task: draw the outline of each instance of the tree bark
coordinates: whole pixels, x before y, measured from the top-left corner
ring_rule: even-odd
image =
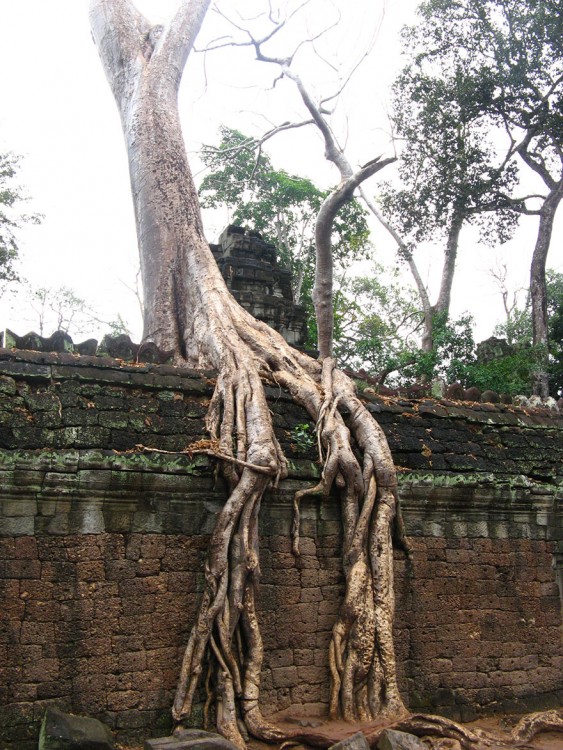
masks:
[[[433,314],[449,313],[451,300],[451,293],[455,271],[459,242],[459,238],[463,223],[465,217],[462,210],[458,208],[454,211],[448,232],[443,264],[440,289],[438,295],[437,301],[433,307]]]
[[[548,321],[547,308],[546,265],[556,211],[563,197],[563,178],[550,193],[543,203],[539,213],[540,217],[537,240],[535,245],[530,268],[530,292],[532,315],[533,345],[538,349],[538,367],[534,375],[533,393],[545,399],[549,396],[549,381],[547,369],[548,359]]]
[[[259,568],[257,521],[262,496],[271,482],[286,474],[286,462],[274,433],[261,379],[286,388],[315,420],[325,467],[319,486],[301,493],[327,495],[335,485],[341,495],[345,538],[346,601],[333,636],[334,671],[333,701],[348,716],[374,717],[382,713],[405,713],[396,685],[392,632],[393,617],[391,527],[396,515],[396,481],[392,458],[382,432],[356,397],[352,383],[335,370],[330,356],[321,364],[290,348],[278,334],[246,313],[229,294],[204,237],[197,196],[186,156],[177,109],[177,95],[182,68],[208,5],[208,0],[183,1],[174,21],[164,30],[153,29],[128,0],[91,0],[90,13],[93,35],[120,113],[127,150],[145,293],[145,337],[176,354],[178,362],[214,368],[218,374],[214,393],[206,422],[217,455],[229,458],[224,473],[231,490],[211,538],[206,571],[206,587],[185,653],[172,715],[180,722],[189,715],[205,657],[213,667],[218,730],[238,745],[244,745],[237,723],[240,718],[257,738],[281,740],[288,735],[264,720],[259,703],[262,647],[255,604]],[[376,171],[384,164],[374,163],[363,169],[341,190],[340,201],[352,194],[357,177]],[[359,462],[350,446],[351,432],[365,454]],[[346,425],[341,411],[351,414]]]

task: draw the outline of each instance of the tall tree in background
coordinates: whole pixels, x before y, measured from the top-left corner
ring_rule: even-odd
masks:
[[[507,140],[507,154],[516,154],[529,169],[541,188],[537,194],[513,203],[515,210],[539,215],[538,233],[530,268],[530,285],[534,346],[543,348],[545,355],[536,377],[535,392],[543,397],[548,395],[547,357],[548,331],[545,272],[555,213],[563,197],[563,7],[558,0],[439,0],[427,0],[420,7],[422,23],[409,33],[412,42],[420,47],[417,64],[453,68],[461,64],[476,82],[470,95],[471,107],[481,111]]]
[[[491,244],[504,242],[511,237],[518,215],[513,209],[521,204],[511,198],[517,179],[517,170],[512,162],[513,150],[509,147],[499,155],[492,142],[489,116],[481,100],[481,91],[488,86],[488,79],[466,59],[461,49],[450,48],[448,56],[429,52],[431,45],[427,32],[433,22],[429,19],[420,25],[404,30],[404,43],[410,59],[394,85],[393,126],[401,148],[398,165],[401,184],[397,189],[387,185],[382,194],[380,212],[369,199],[368,205],[397,241],[400,256],[408,263],[418,289],[424,313],[423,351],[432,352],[435,321],[447,322],[461,237],[464,227],[473,226],[479,230],[482,241]],[[417,260],[417,247],[427,242],[443,247],[439,290],[434,300],[421,275]]]

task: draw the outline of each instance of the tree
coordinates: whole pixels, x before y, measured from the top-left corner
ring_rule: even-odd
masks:
[[[554,272],[549,270],[546,275],[547,309],[549,330],[548,337],[550,361],[549,360],[550,394],[556,398],[563,398],[563,274]]]
[[[419,355],[417,340],[422,317],[414,290],[405,286],[400,277],[398,268],[389,268],[374,262],[370,275],[342,280],[335,295],[335,355],[340,365],[357,371],[363,370],[383,384],[389,378],[396,383],[404,369],[413,365]]]
[[[15,267],[18,256],[17,230],[25,223],[39,223],[42,218],[38,215],[28,215],[20,211],[20,205],[26,198],[21,188],[13,183],[17,174],[20,158],[10,153],[2,153],[0,157],[0,295],[8,284],[19,280]]]
[[[27,282],[23,282],[18,288],[15,295],[15,304],[18,310],[18,318],[24,323],[31,326],[33,331],[38,332],[40,336],[49,336],[55,332],[59,331],[74,337],[92,333],[97,330],[104,329],[114,335],[125,334],[130,335],[127,325],[119,313],[114,320],[101,319],[99,314],[89,302],[80,296],[72,289],[64,285],[56,287],[42,287],[34,288]]]
[[[518,177],[511,148],[498,155],[492,139],[486,109],[478,96],[488,80],[455,48],[448,49],[448,54],[437,54],[433,46],[434,36],[428,36],[428,27],[434,19],[424,16],[422,24],[404,30],[404,47],[410,60],[394,84],[393,124],[395,135],[402,144],[398,165],[402,185],[395,189],[388,183],[381,195],[381,212],[370,202],[372,210],[397,241],[400,257],[408,263],[418,289],[424,313],[423,351],[432,352],[435,323],[448,317],[461,233],[466,226],[473,226],[479,229],[481,240],[489,244],[502,243],[511,237],[518,217],[511,196]],[[439,292],[433,302],[417,265],[416,248],[427,241],[444,248]]]
[[[184,657],[172,714],[178,722],[189,714],[206,649],[214,669],[218,730],[244,748],[238,724],[239,717],[253,736],[267,740],[316,739],[312,730],[285,731],[264,719],[259,703],[262,644],[256,612],[258,564],[258,517],[261,499],[268,485],[286,474],[286,462],[275,436],[261,380],[286,388],[298,404],[303,405],[315,421],[325,467],[318,486],[297,494],[326,494],[334,487],[342,499],[346,597],[334,629],[329,655],[333,678],[332,703],[348,719],[405,715],[396,680],[392,635],[393,595],[391,527],[396,517],[397,487],[393,463],[383,433],[357,397],[351,382],[337,370],[329,356],[320,363],[289,347],[278,334],[240,308],[229,294],[205,240],[197,197],[182,140],[176,99],[183,69],[210,0],[185,0],[167,27],[152,27],[128,0],[90,0],[90,18],[94,38],[120,112],[127,148],[145,292],[145,333],[160,346],[174,351],[178,362],[211,367],[217,371],[216,386],[208,410],[209,450],[225,463],[230,492],[211,535],[206,570],[206,587]],[[419,731],[448,724],[447,720],[411,718],[398,726],[417,726]],[[356,440],[353,452],[350,435]]]
[[[509,153],[518,155],[542,187],[544,191],[512,203],[522,213],[536,214],[539,218],[538,232],[530,268],[530,286],[534,345],[547,351],[548,333],[545,272],[555,213],[563,197],[563,7],[555,0],[540,2],[529,0],[428,0],[421,5],[422,23],[416,33],[419,38],[424,35],[424,56],[432,65],[448,63],[462,59],[479,85],[472,90],[471,100],[507,138]],[[536,373],[535,392],[542,396],[548,396],[547,359]]]
[[[185,654],[173,713],[177,721],[189,714],[206,648],[215,666],[219,730],[240,746],[244,745],[237,723],[237,705],[248,730],[256,737],[283,740],[287,735],[265,720],[258,705],[262,646],[255,610],[258,563],[257,518],[261,499],[269,483],[286,474],[286,462],[274,433],[261,379],[286,387],[296,401],[304,406],[315,421],[325,466],[319,485],[300,494],[327,494],[335,484],[343,501],[346,601],[334,630],[330,654],[334,684],[332,702],[334,712],[341,706],[344,716],[402,715],[405,711],[397,686],[392,634],[393,614],[391,529],[396,517],[397,487],[392,458],[381,430],[359,400],[351,382],[335,368],[330,356],[320,363],[290,348],[280,336],[245,312],[229,294],[204,237],[197,196],[183,144],[177,106],[177,95],[183,68],[206,11],[209,0],[184,1],[167,27],[152,27],[128,0],[91,0],[90,15],[94,39],[119,110],[126,141],[139,244],[145,303],[144,334],[162,348],[174,351],[178,362],[214,368],[219,374],[207,418],[211,450],[224,460],[231,490],[211,538],[206,578],[207,585]],[[356,181],[381,167],[375,162],[345,180],[344,188],[330,198],[329,212],[352,194]],[[241,631],[244,652],[239,660],[231,643]],[[363,456],[359,462],[351,447],[350,432]],[[331,225],[323,220],[320,227],[324,233]]]
[[[505,338],[512,350],[510,355],[494,361],[490,366],[505,371],[508,383],[524,383],[520,388],[495,388],[510,393],[530,393],[533,387],[533,376],[544,358],[544,351],[533,344],[533,317],[530,291],[528,291],[525,307],[514,307],[506,321],[495,328],[494,334]],[[547,372],[549,380],[550,395],[558,399],[563,392],[563,274],[548,269],[546,273],[546,304],[548,327]]]
[[[74,333],[79,334],[87,330],[95,319],[94,313],[84,299],[77,296],[73,290],[65,286],[55,288],[42,287],[30,291],[30,305],[37,314],[39,333],[42,337],[53,331],[62,331],[68,334]]]
[[[202,152],[202,159],[209,171],[201,183],[199,191],[202,208],[228,207],[234,223],[248,225],[276,245],[281,264],[292,272],[294,298],[296,302],[308,305],[314,276],[315,260],[314,230],[316,217],[327,194],[314,185],[311,180],[274,169],[270,159],[256,140],[230,128],[221,127],[221,142],[218,147],[205,146]],[[364,210],[358,202],[353,200],[345,204],[333,223],[332,252],[336,265],[367,257],[370,248],[368,241],[369,233]]]

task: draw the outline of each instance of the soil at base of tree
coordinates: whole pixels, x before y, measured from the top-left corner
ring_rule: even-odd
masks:
[[[320,731],[322,727],[330,728],[330,735],[335,738],[335,742],[351,734],[352,725],[343,721],[325,722],[317,716],[299,715],[293,712],[291,715],[279,716],[276,723],[294,730],[298,727],[313,727]],[[495,714],[494,716],[482,718],[464,725],[470,728],[480,728],[507,740],[511,729],[523,715],[510,714]],[[545,732],[538,735],[526,744],[538,750],[563,750],[563,735],[558,732]],[[268,744],[251,739],[248,743],[249,750],[277,750],[279,745]],[[117,750],[143,750],[143,743],[134,743],[132,744],[117,744]],[[306,750],[307,745],[294,745],[292,750]],[[361,731],[361,724],[353,724],[353,731]],[[213,727],[210,731],[216,731]]]

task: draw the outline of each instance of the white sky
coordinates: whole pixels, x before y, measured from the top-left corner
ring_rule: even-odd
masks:
[[[0,151],[9,150],[24,156],[19,178],[32,198],[28,207],[45,215],[42,225],[21,232],[22,273],[34,287],[67,285],[89,301],[105,320],[123,315],[138,341],[142,327],[135,296],[126,288],[134,286],[137,266],[136,243],[125,156],[117,112],[90,35],[86,0],[0,0],[0,25],[3,30],[0,58],[1,82]],[[264,132],[271,124],[305,116],[287,81],[266,92],[276,74],[272,68],[253,62],[248,51],[215,52],[206,56],[206,81],[203,70],[203,55],[195,55],[185,75],[180,99],[185,138],[190,152],[196,152],[202,142],[217,142],[218,127],[223,123],[252,135]],[[378,154],[390,154],[386,115],[387,89],[400,65],[399,28],[414,19],[415,0],[388,0],[374,51],[347,90],[337,117],[351,163],[364,163]],[[498,259],[508,261],[511,287],[526,287],[537,220],[527,218],[515,241],[497,252],[464,238],[453,295],[453,316],[468,310],[478,319],[477,339],[488,336],[502,313],[499,293],[486,274]],[[340,22],[327,42],[331,62],[348,64],[369,39],[383,12],[379,0],[336,0],[343,10]],[[338,179],[332,168],[324,161],[322,144],[313,129],[280,136],[270,149],[275,166],[306,176],[327,187]],[[11,327],[21,334],[35,326],[32,315],[6,298],[0,300],[0,328]],[[296,64],[303,77],[319,94],[331,91],[328,70],[304,55]],[[175,0],[138,0],[136,7],[157,21],[177,6]],[[549,266],[563,270],[562,220],[560,216],[550,252]],[[222,7],[230,12],[263,8],[266,0],[227,0]],[[381,258],[392,259],[392,244],[381,231],[374,236]],[[212,242],[227,220],[203,215]],[[318,17],[330,17],[334,6],[327,0],[313,0]],[[216,36],[217,15],[210,14],[201,33],[208,39]],[[440,264],[429,255],[422,264],[429,279]],[[377,191],[377,176],[365,185],[371,194]],[[380,173],[380,178],[391,178],[390,168]],[[91,331],[100,338],[105,331]]]

